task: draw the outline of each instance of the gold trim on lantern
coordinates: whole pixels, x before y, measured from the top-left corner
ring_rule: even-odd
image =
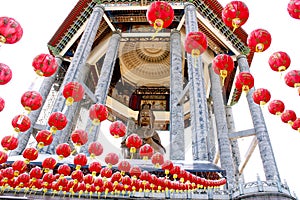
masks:
[[[264,44],[262,43],[258,43],[255,47],[255,51],[258,52],[263,52],[264,50]]]
[[[0,43],[4,43],[2,44],[6,43],[6,38],[2,35],[0,35]]]
[[[162,19],[156,19],[153,25],[153,26],[156,31],[157,32],[161,30],[162,30],[164,22]]]
[[[225,78],[226,78],[228,73],[227,74],[227,70],[220,70],[220,76],[222,80],[222,86],[224,86]]]
[[[285,66],[281,66],[279,67],[278,68],[278,72],[281,72],[286,70],[286,67]]]
[[[72,97],[68,97],[66,100],[66,104],[67,106],[71,106],[74,102],[74,98]]]
[[[241,22],[240,18],[235,18],[233,19],[232,20],[232,26],[234,27],[233,32],[238,28],[239,28],[240,25],[239,25]]]
[[[35,73],[39,76],[44,76],[44,73],[40,70],[36,70]]]

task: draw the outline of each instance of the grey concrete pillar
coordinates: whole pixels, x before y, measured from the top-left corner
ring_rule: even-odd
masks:
[[[105,105],[108,92],[111,81],[112,76],[114,69],[115,63],[118,56],[118,53],[121,36],[120,32],[114,32],[112,36],[111,37],[101,70],[100,77],[99,77],[95,92],[95,96],[97,100],[97,103],[100,103]],[[101,124],[95,127],[91,128],[93,126],[92,121],[93,120],[89,120],[87,124],[86,131],[90,133],[88,135],[89,137],[88,142],[81,148],[81,152],[86,153],[88,153],[88,145],[92,142],[97,140],[98,138],[99,133]]]
[[[262,111],[260,106],[254,103],[252,96],[255,90],[254,86],[247,94],[247,98],[248,104],[253,122],[254,128],[258,142],[258,143],[260,154],[262,161],[266,180],[273,180],[276,178],[280,179],[279,172],[276,163],[270,140],[266,125],[264,119]],[[240,71],[243,72],[250,72],[248,63],[247,58],[245,55],[239,55],[237,58],[238,63]]]
[[[201,56],[193,58],[191,54],[187,54],[188,68],[188,73],[190,85],[190,91],[189,89],[190,99],[191,122],[192,132],[192,142],[193,160],[208,160],[207,137],[209,129],[209,121],[207,104],[205,87],[203,67]],[[196,15],[196,11],[195,6],[191,3],[185,3],[185,11],[186,35],[191,32],[198,32],[198,25]]]
[[[61,86],[59,90],[59,94],[53,107],[51,113],[55,112],[62,111],[66,105],[65,104],[65,99],[62,93],[64,85],[72,81],[79,81],[75,79],[79,77],[80,71],[82,68],[86,67],[86,62],[91,50],[96,34],[103,16],[104,12],[104,7],[98,4],[94,8],[81,38],[69,67],[68,68]],[[59,138],[62,132],[58,130],[54,136],[52,144],[42,149],[41,152],[53,153],[53,149],[57,146],[59,142]],[[46,127],[49,128],[51,127]]]
[[[10,154],[12,156],[17,155],[21,155],[27,145],[33,130],[33,128],[35,125],[37,121],[42,110],[42,108],[41,108],[37,110],[29,113],[29,117],[31,122],[31,126],[30,129],[25,132],[21,133],[18,134],[19,145],[18,146],[15,150],[11,151]],[[56,78],[56,74],[58,73],[59,69],[57,69],[57,71],[53,75],[49,77],[45,77],[40,87],[39,92],[41,95],[43,99],[43,106],[49,94],[54,83]],[[58,56],[55,57],[56,61],[60,69],[62,62],[62,57]]]
[[[241,159],[239,147],[237,139],[233,139],[231,140],[230,140],[232,152],[233,162],[234,162],[235,178],[236,183],[241,182],[239,183],[244,183],[244,177],[241,173],[241,175],[239,175],[239,166],[241,162]],[[234,133],[235,131],[235,125],[231,106],[226,106],[225,109],[226,113],[227,125],[229,133]]]
[[[176,105],[183,91],[183,84],[182,61],[182,54],[181,35],[179,31],[173,30],[171,33],[170,42],[171,40],[170,51],[171,56],[170,77],[170,92],[171,90],[170,97],[170,160],[185,160],[185,150],[184,129],[184,117],[183,108],[182,104]]]
[[[222,90],[222,88],[220,78],[214,71],[211,64],[209,66],[209,72],[211,84],[211,94],[213,101],[213,106],[216,123],[217,130],[218,146],[219,146],[220,158],[221,167],[225,169],[226,171],[227,184],[228,188],[229,191],[234,188],[235,184],[234,168],[234,164],[233,162],[231,146],[228,134],[228,129],[227,125],[225,107],[223,99]]]

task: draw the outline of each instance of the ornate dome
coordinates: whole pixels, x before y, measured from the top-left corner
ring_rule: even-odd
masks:
[[[169,85],[170,67],[170,47],[169,42],[145,41],[134,42],[130,41],[131,42],[122,42],[120,46],[120,67],[121,73],[123,77],[133,83],[140,86],[145,85],[165,85],[163,86]]]

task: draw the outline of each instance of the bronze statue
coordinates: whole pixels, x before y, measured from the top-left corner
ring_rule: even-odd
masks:
[[[121,144],[122,152],[124,158],[131,158],[131,156],[129,150],[126,146],[125,142],[127,137],[132,134],[134,133],[138,135],[142,138],[143,142],[143,144],[148,144],[152,146],[155,152],[158,152],[164,155],[166,152],[165,148],[162,146],[160,138],[158,134],[154,129],[154,125],[155,117],[150,104],[146,104],[142,105],[142,109],[139,111],[137,124],[135,123],[133,119],[129,119],[127,127],[127,132]],[[140,158],[137,150],[137,153],[132,157],[135,158]]]

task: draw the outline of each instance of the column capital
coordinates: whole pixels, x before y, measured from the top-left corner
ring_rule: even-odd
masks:
[[[114,36],[115,35],[119,35],[121,38],[121,32],[118,30],[116,30],[112,32]]]
[[[176,29],[172,29],[171,32],[171,36],[173,34],[177,34],[175,33],[180,34],[180,31]]]
[[[97,3],[94,7],[94,9],[97,8],[99,8],[103,10],[104,11],[105,11],[105,7],[101,4],[101,1],[97,1]]]
[[[242,58],[246,58],[247,60],[247,56],[243,54],[241,54],[237,56],[237,60],[238,60]]]
[[[189,6],[192,6],[196,8],[194,4],[191,2],[185,2],[184,7],[185,8]]]

